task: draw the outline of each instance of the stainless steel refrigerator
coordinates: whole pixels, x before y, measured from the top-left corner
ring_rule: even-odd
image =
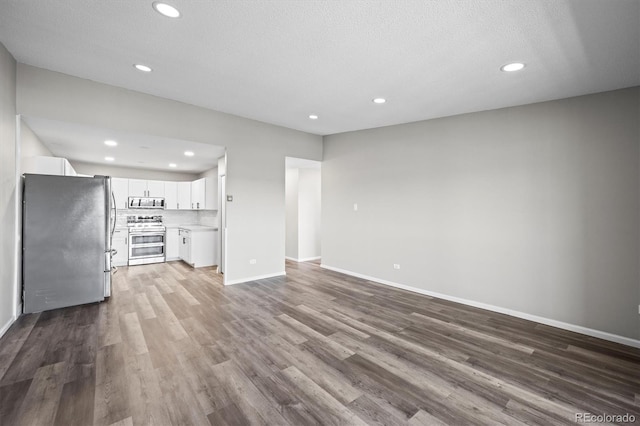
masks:
[[[111,293],[111,243],[115,220],[115,212],[112,208],[111,178],[106,176],[82,177],[24,174],[22,260],[24,314],[101,301]]]

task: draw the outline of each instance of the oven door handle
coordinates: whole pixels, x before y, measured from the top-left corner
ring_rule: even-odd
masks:
[[[130,246],[134,249],[139,248],[159,247],[162,247],[166,244],[162,243],[142,243],[138,244],[134,244]]]
[[[147,232],[148,233],[129,233],[129,236],[146,236],[150,237],[157,236],[165,236],[165,232],[155,232],[151,233]]]

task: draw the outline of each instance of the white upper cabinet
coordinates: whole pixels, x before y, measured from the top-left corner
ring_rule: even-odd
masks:
[[[129,179],[129,196],[134,197],[164,197],[165,189],[164,181],[145,180],[137,179]]]
[[[161,181],[149,180],[147,183],[147,197],[165,197],[165,182]]]
[[[191,209],[191,182],[177,182],[177,209],[182,210],[187,210]]]
[[[191,210],[191,182],[165,182],[165,203],[166,209]]]
[[[114,194],[117,208],[128,208],[128,197],[156,197],[165,199],[165,208],[171,210],[217,210],[218,201],[217,199],[218,193],[217,176],[198,179],[192,182],[184,181],[161,181],[138,179],[112,178],[112,190]]]
[[[145,197],[147,193],[147,181],[138,179],[129,179],[128,188],[128,196],[135,197]]]
[[[68,160],[64,159],[64,175],[67,176],[77,176],[77,172],[75,170],[71,165]]]
[[[165,181],[164,184],[164,188],[165,208],[168,209],[174,210],[178,208],[178,195],[177,191],[178,183],[174,182]]]
[[[114,195],[117,209],[125,209],[128,207],[128,203],[129,179],[123,178],[111,178],[111,189]]]
[[[206,178],[201,178],[191,183],[191,209],[206,209]]]
[[[63,158],[47,156],[35,156],[24,159],[24,173],[52,175],[67,176],[77,176],[76,172],[67,159]]]

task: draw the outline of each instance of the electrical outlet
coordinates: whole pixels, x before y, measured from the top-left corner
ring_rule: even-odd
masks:
[[[251,264],[255,264],[257,263],[256,259],[250,259],[249,262]]]
[[[358,211],[358,204],[356,203],[353,204],[353,209],[354,211]]]
[[[401,269],[400,268],[400,265],[398,264],[393,264],[393,268],[397,270]]]

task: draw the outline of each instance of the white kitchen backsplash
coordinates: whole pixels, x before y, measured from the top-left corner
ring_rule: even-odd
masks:
[[[218,219],[217,215],[218,211],[214,210],[197,210],[198,216],[198,224],[208,226],[218,227]]]
[[[116,227],[123,228],[127,226],[127,216],[131,215],[140,216],[149,216],[162,215],[164,224],[169,227],[180,225],[189,225],[198,224],[208,226],[213,226],[217,227],[218,223],[217,216],[217,211],[203,210],[164,210],[142,209],[119,209],[117,215]]]
[[[189,210],[162,210],[163,221],[165,225],[170,227],[172,226],[190,224],[198,224],[198,216],[197,211]]]

